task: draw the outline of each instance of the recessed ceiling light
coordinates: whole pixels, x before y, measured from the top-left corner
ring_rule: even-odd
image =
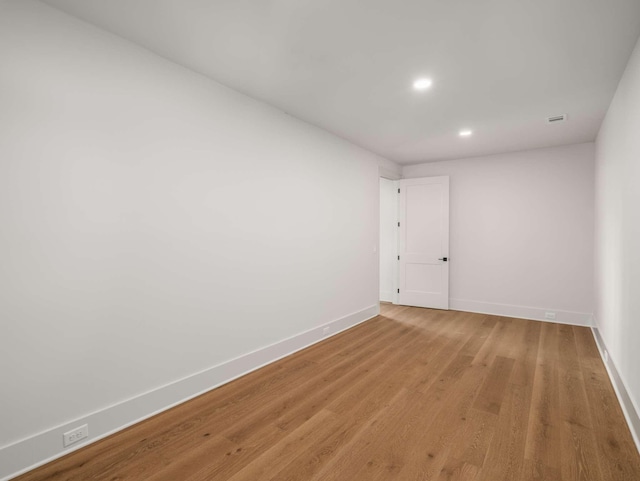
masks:
[[[467,137],[472,135],[474,133],[470,130],[466,129],[462,130],[460,130],[459,135],[459,136],[463,137]]]
[[[432,85],[432,80],[428,78],[421,78],[414,81],[413,85],[413,89],[421,91],[429,89]]]

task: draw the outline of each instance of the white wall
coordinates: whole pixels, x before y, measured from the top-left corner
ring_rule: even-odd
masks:
[[[637,345],[640,340],[640,41],[636,46],[599,133],[596,144],[596,274],[597,294],[596,323],[616,369],[623,381],[635,411],[636,436],[640,435],[640,423],[637,415],[640,411],[640,350]]]
[[[391,180],[397,180],[401,178],[402,171],[402,167],[394,162],[384,158],[379,158],[379,173],[381,177]]]
[[[449,175],[451,180],[450,203],[450,286],[451,308],[538,319],[543,319],[546,311],[555,311],[559,322],[589,324],[593,308],[594,144],[585,144],[483,157],[406,166],[403,170],[403,178]]]
[[[380,266],[379,270],[380,286],[380,301],[394,302],[396,298],[397,272],[397,261],[398,249],[397,245],[398,233],[397,223],[398,221],[398,182],[381,177],[380,182]]]
[[[15,467],[16,452],[1,448],[72,421],[339,318],[357,322],[376,312],[378,297],[378,156],[173,64],[127,42],[35,1],[0,2],[0,320],[1,419],[0,423],[0,478]],[[61,436],[55,431],[55,450],[61,448]]]

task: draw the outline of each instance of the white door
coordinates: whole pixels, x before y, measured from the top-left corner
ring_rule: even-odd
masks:
[[[449,176],[400,180],[399,260],[399,284],[398,303],[404,305],[444,309],[449,308]]]

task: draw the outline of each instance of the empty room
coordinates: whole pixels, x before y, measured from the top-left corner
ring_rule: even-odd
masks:
[[[640,0],[0,0],[0,481],[536,481],[640,481]]]

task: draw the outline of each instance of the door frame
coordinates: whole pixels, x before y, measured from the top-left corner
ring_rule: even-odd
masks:
[[[393,248],[392,259],[391,279],[392,285],[391,296],[391,300],[382,300],[382,292],[380,288],[380,281],[378,284],[380,302],[390,302],[393,304],[398,304],[398,295],[397,290],[399,281],[398,260],[393,258],[397,257],[399,245],[399,234],[396,226],[399,216],[399,196],[397,192],[400,183],[400,179],[392,179],[380,176],[380,185],[383,180],[392,184],[395,193],[394,202],[394,218],[392,221],[391,227],[382,225],[382,220],[380,217],[379,234],[379,243],[381,244],[384,229],[388,229],[393,228],[393,234],[395,239]],[[386,254],[380,246],[378,251],[379,255],[378,263],[380,267],[382,256]],[[380,279],[382,277],[382,268],[379,272]],[[379,193],[382,190],[380,186]],[[381,203],[379,202],[380,207],[382,207]]]

